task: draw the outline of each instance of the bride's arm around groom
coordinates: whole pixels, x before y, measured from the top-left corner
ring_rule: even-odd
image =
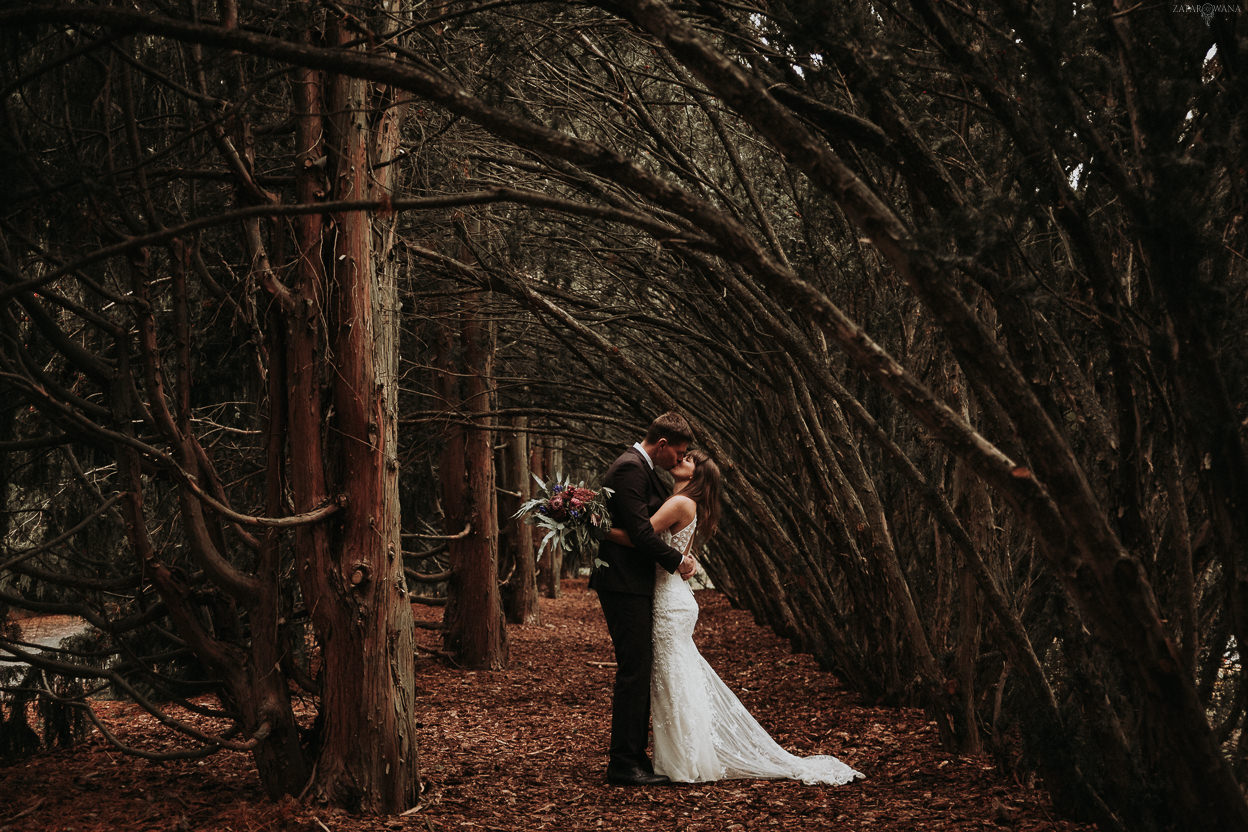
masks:
[[[682,561],[682,555],[663,540],[653,525],[653,517],[663,506],[662,491],[650,482],[659,478],[645,463],[636,448],[632,448],[615,461],[604,478],[604,485],[614,491],[607,504],[612,518],[613,534],[603,541],[598,558],[604,564],[594,576],[593,588],[635,592],[647,594],[653,591],[654,567],[656,563],[670,573],[676,572]]]

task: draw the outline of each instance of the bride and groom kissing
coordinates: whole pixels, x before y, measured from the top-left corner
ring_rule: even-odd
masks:
[[[809,784],[843,784],[864,776],[832,756],[797,757],[783,750],[750,714],[698,652],[692,638],[699,606],[686,582],[696,570],[693,542],[703,545],[714,534],[719,512],[720,471],[714,460],[701,450],[690,450],[692,431],[685,417],[670,411],[655,418],[642,441],[629,448],[610,465],[601,484],[613,491],[607,502],[613,527],[600,546],[589,586],[597,592],[616,655],[607,781],[612,784],[637,786],[747,778],[794,779]],[[676,483],[670,496],[655,468],[668,470]],[[646,752],[652,718],[654,741],[653,762]]]

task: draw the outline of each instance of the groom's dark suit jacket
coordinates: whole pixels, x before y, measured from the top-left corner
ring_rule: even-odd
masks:
[[[604,475],[602,485],[615,491],[607,503],[614,526],[625,531],[634,545],[630,548],[607,540],[600,544],[599,557],[607,566],[595,566],[588,585],[595,590],[652,596],[655,582],[654,564],[658,563],[670,573],[676,572],[682,559],[680,552],[663,542],[650,523],[650,519],[666,499],[667,491],[659,477],[636,448],[631,447],[615,460]]]

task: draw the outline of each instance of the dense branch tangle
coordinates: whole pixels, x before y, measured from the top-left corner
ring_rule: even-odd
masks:
[[[20,105],[6,113],[19,146],[11,149],[28,200],[6,218],[5,293],[18,301],[6,314],[4,368],[20,395],[16,428],[26,436],[62,432],[97,457],[116,460],[104,487],[121,491],[126,542],[101,536],[93,545],[81,534],[63,549],[89,552],[111,574],[131,562],[142,575],[131,595],[95,595],[65,608],[85,615],[124,657],[151,651],[130,646],[126,621],[157,608],[186,652],[173,664],[176,674],[205,680],[191,685],[151,672],[152,663],[124,661],[115,669],[157,686],[160,697],[135,697],[160,714],[153,702],[172,694],[212,692],[246,738],[269,793],[310,794],[340,805],[395,810],[409,807],[416,793],[410,618],[399,550],[395,373],[383,359],[398,323],[387,301],[386,244],[367,213],[391,199],[384,165],[369,164],[394,155],[394,110],[373,85],[327,74],[284,85],[289,67],[253,67],[240,55],[211,55],[192,43],[102,39],[85,52],[104,63],[102,111],[94,111],[73,93],[86,64],[30,73]],[[27,145],[58,150],[66,157],[58,172],[91,171],[77,185],[46,180],[41,156]],[[316,729],[296,723],[290,696],[296,683],[321,699]],[[83,596],[74,583],[42,568],[44,592],[67,600]],[[91,225],[76,252],[60,243],[72,237],[39,226],[79,220]],[[347,42],[341,21],[321,15],[309,39]],[[45,469],[29,479],[23,498],[38,503],[58,471]],[[232,188],[200,187],[199,164],[212,159]],[[309,620],[319,634],[320,674],[313,679],[306,658]],[[28,208],[47,191],[73,194],[44,213]],[[56,536],[55,511],[31,527],[35,538]],[[289,171],[281,194],[265,189],[283,182],[259,176],[271,164]],[[69,580],[93,567],[57,552]],[[360,125],[341,114],[375,107],[380,121]],[[42,122],[40,93],[64,106]],[[291,221],[280,219],[283,203],[303,203]],[[39,46],[17,54],[38,66]],[[82,502],[61,494],[53,505]],[[75,31],[57,44],[74,46]]]

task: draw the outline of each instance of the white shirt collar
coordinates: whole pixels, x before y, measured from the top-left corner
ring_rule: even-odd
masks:
[[[637,442],[632,446],[639,451],[651,469],[652,471],[654,468],[654,462],[645,450],[640,442]]]

